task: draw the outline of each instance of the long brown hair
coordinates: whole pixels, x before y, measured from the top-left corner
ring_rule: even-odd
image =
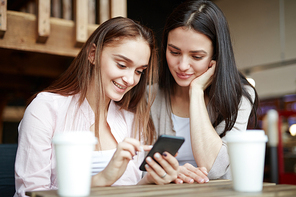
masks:
[[[79,105],[81,105],[86,98],[87,91],[92,80],[98,81],[100,83],[96,83],[94,92],[96,100],[95,123],[95,131],[98,136],[99,122],[99,107],[104,105],[105,96],[101,78],[101,70],[100,59],[103,48],[105,45],[113,43],[123,39],[135,39],[140,38],[146,41],[150,48],[150,57],[148,66],[137,85],[124,95],[121,101],[115,103],[121,107],[121,108],[132,112],[135,114],[134,119],[134,125],[133,129],[134,135],[139,137],[139,139],[144,139],[146,143],[150,143],[154,140],[155,134],[154,126],[150,117],[150,108],[154,99],[155,95],[151,87],[155,77],[157,77],[157,60],[155,39],[152,30],[149,29],[130,19],[121,17],[117,17],[108,20],[100,25],[91,35],[69,67],[62,75],[62,76],[46,89],[44,91],[55,93],[65,96],[80,94]],[[94,43],[96,46],[95,66],[88,59],[89,52]],[[147,84],[149,86],[148,97],[145,97]]]
[[[205,90],[205,94],[209,97],[210,114],[215,115],[213,125],[214,128],[220,124],[225,119],[225,127],[223,132],[219,137],[223,137],[227,131],[232,129],[236,121],[238,113],[239,106],[242,96],[245,96],[253,106],[251,114],[255,120],[255,125],[257,120],[256,113],[258,105],[258,97],[255,89],[237,69],[234,57],[230,36],[228,25],[223,13],[213,2],[205,0],[197,0],[193,1],[187,0],[176,8],[167,19],[164,29],[161,48],[161,62],[159,72],[159,87],[165,92],[166,98],[170,103],[170,95],[174,93],[174,88],[177,84],[169,70],[166,58],[166,51],[168,35],[170,31],[179,27],[186,27],[192,29],[205,35],[212,41],[213,49],[213,55],[212,59],[216,61],[216,67],[211,85]],[[255,91],[255,101],[253,102],[251,97],[244,85],[250,86]]]

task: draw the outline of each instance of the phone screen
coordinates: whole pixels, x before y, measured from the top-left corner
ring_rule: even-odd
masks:
[[[155,143],[152,148],[144,159],[141,165],[140,166],[140,170],[142,171],[146,171],[145,167],[146,161],[146,159],[149,155],[154,160],[153,155],[157,152],[161,154],[166,151],[170,153],[170,154],[174,156],[177,152],[183,143],[184,143],[185,139],[182,137],[166,135],[161,135]],[[156,162],[158,163],[157,160]]]

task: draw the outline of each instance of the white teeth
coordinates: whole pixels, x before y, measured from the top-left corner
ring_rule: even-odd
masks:
[[[120,85],[113,81],[114,85],[121,89],[124,89],[124,87],[120,86]]]

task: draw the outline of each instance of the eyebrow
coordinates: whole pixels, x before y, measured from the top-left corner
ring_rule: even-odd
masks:
[[[197,50],[193,51],[189,51],[192,53],[200,53],[201,52],[207,54],[207,52],[203,50]],[[169,44],[167,45],[177,50],[181,51],[182,50],[177,47],[171,44]]]
[[[122,55],[118,54],[114,54],[115,57],[121,58],[130,63],[132,63],[134,62],[130,59]],[[142,65],[141,67],[147,68],[149,66],[147,65]]]
[[[116,54],[113,55],[116,57],[117,57],[121,58],[130,63],[132,63],[134,62],[130,59],[122,55]]]

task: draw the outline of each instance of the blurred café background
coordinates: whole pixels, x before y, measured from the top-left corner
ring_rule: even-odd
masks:
[[[17,128],[30,97],[47,86],[61,74],[70,64],[87,38],[99,24],[111,17],[124,16],[137,20],[154,30],[159,45],[161,39],[162,29],[167,15],[184,0],[151,0],[147,1],[137,0],[0,0],[0,154],[1,171],[12,172],[18,136]],[[256,128],[265,130],[269,137],[266,154],[264,181],[269,182],[296,184],[296,30],[296,0],[213,0],[222,10],[228,20],[238,69],[253,82],[258,92],[261,104],[258,112],[259,122]],[[14,184],[13,177],[7,180],[0,178],[0,185]]]

